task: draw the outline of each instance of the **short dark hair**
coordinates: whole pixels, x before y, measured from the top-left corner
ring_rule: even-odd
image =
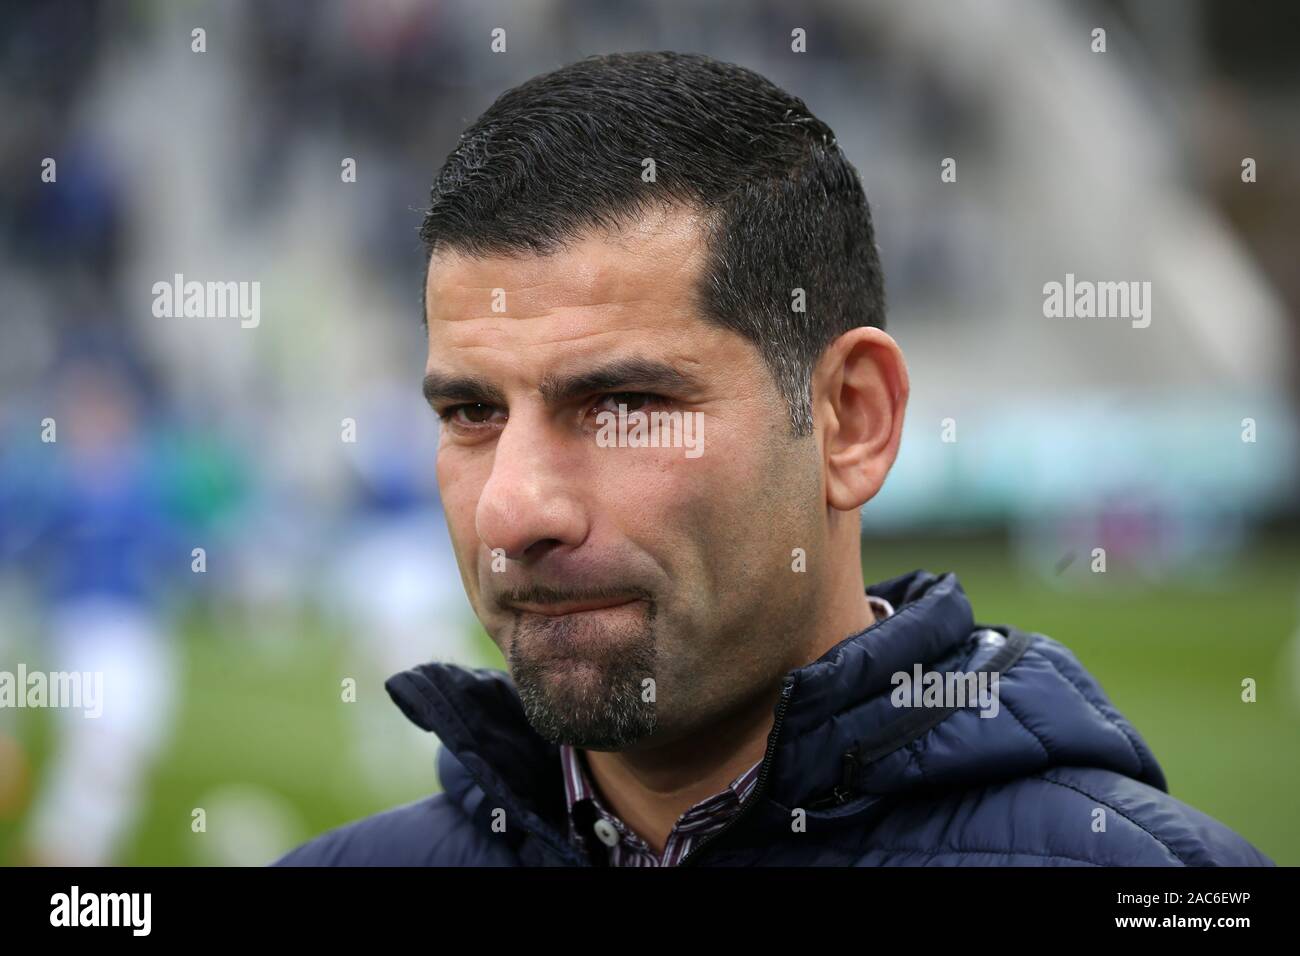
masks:
[[[810,371],[831,341],[853,327],[885,325],[884,287],[868,204],[857,171],[846,158],[830,128],[810,113],[806,105],[753,71],[701,55],[666,52],[641,52],[593,56],[534,78],[502,94],[463,134],[437,175],[420,233],[428,257],[446,248],[474,257],[554,252],[596,228],[627,225],[656,205],[693,207],[707,224],[707,261],[698,294],[704,318],[744,335],[758,347],[788,405],[793,432],[800,436],[812,433]],[[655,160],[655,183],[642,181],[643,159]],[[796,287],[804,290],[804,312],[793,311]]]

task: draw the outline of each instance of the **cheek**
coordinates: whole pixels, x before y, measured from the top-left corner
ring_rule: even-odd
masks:
[[[487,477],[473,461],[469,461],[455,449],[443,449],[438,454],[436,469],[440,498],[455,551],[462,563],[473,561],[479,541],[476,529],[477,504]]]
[[[752,448],[725,448],[722,443],[707,444],[700,458],[687,459],[681,450],[619,449],[594,467],[591,487],[599,497],[601,513],[612,518],[623,534],[651,555],[683,586],[693,581],[710,586],[716,585],[736,563],[734,553],[749,535],[756,533],[752,503],[764,476]]]

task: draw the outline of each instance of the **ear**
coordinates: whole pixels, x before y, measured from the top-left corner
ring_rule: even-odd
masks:
[[[814,370],[812,385],[815,428],[820,431],[820,445],[823,450],[827,505],[842,511],[854,510],[878,494],[897,455],[909,390],[909,379],[903,355],[895,340],[881,329],[860,326],[845,333],[828,346]]]

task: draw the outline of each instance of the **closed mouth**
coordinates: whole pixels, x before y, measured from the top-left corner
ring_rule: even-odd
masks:
[[[535,604],[521,603],[510,605],[514,610],[551,617],[610,609],[624,606],[636,602],[639,598],[628,596],[597,600]]]

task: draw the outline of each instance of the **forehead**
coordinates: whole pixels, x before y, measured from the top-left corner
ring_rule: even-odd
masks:
[[[546,256],[530,254],[473,258],[450,250],[431,259],[427,276],[426,307],[431,341],[446,334],[455,337],[457,323],[490,320],[558,319],[575,326],[603,325],[615,326],[644,320],[652,312],[663,327],[697,318],[697,287],[705,260],[704,223],[698,213],[680,210],[662,211],[615,230],[596,230]]]

